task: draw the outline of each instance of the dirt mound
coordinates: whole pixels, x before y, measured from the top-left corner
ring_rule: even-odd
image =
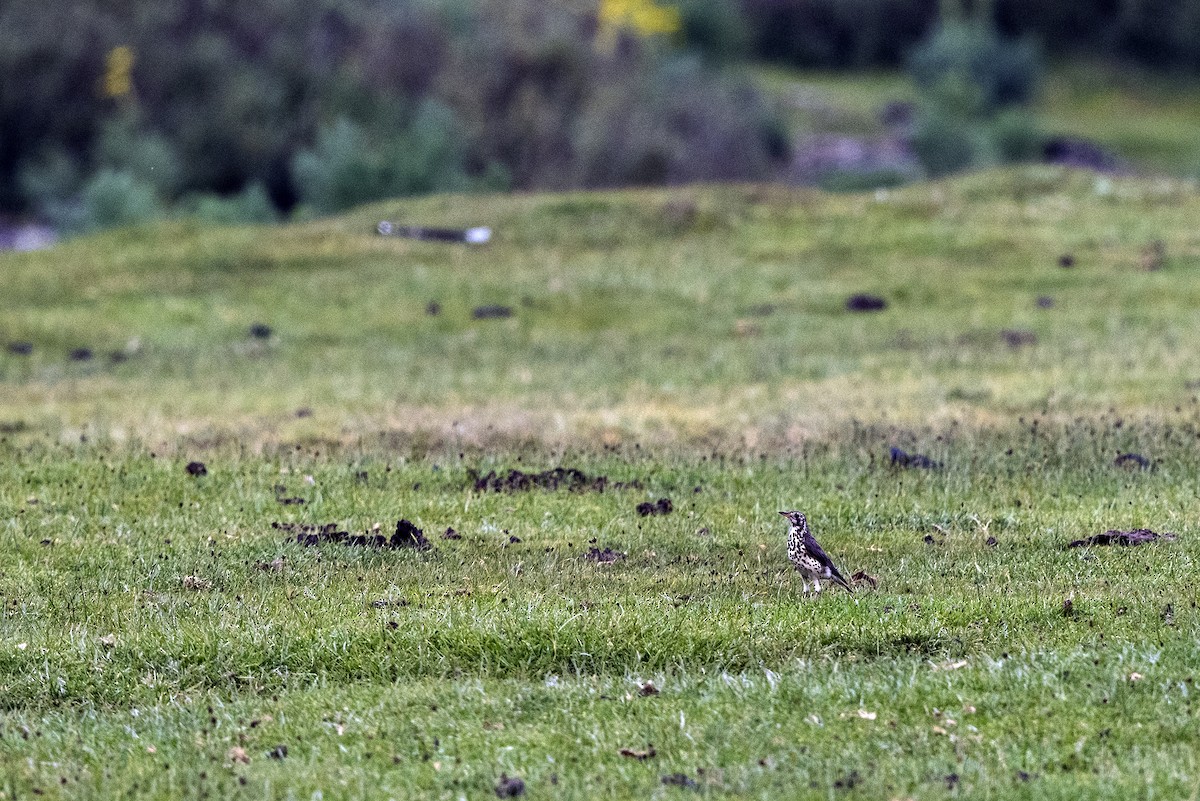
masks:
[[[635,509],[640,516],[669,515],[673,510],[673,502],[668,498],[661,498],[656,501],[639,503]]]
[[[551,490],[566,489],[573,492],[603,492],[607,489],[618,489],[640,488],[640,482],[613,482],[606,476],[590,476],[575,468],[565,468],[560,466],[540,473],[527,473],[518,469],[509,470],[507,474],[501,475],[493,470],[482,476],[475,469],[468,472],[476,492],[514,492],[529,491],[536,488]]]
[[[369,532],[355,535],[340,529],[336,523],[319,524],[272,522],[271,527],[291,535],[288,541],[293,541],[305,547],[312,547],[324,544],[341,544],[354,547],[397,548],[431,549],[432,545],[424,535],[423,531],[404,518],[397,522],[395,533],[389,538],[381,534]]]
[[[1175,541],[1178,537],[1172,533],[1158,533],[1148,529],[1135,529],[1128,531],[1110,530],[1103,533],[1070,542],[1068,548],[1080,547],[1114,545],[1133,546],[1159,540],[1168,541]]]

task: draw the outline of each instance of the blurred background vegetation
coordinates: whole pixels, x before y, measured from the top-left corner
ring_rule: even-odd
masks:
[[[40,220],[68,233],[180,214],[233,223],[328,213],[380,198],[447,190],[575,188],[774,178],[813,179],[836,188],[846,171],[810,145],[814,169],[796,167],[796,148],[811,121],[770,79],[781,70],[904,71],[906,88],[875,134],[891,137],[881,159],[870,153],[845,186],[879,185],[1008,161],[1058,157],[1111,166],[1117,162],[1075,137],[1052,136],[1034,103],[1046,90],[1046,64],[1106,62],[1117,75],[1173,74],[1186,82],[1200,73],[1200,0],[522,0],[259,0],[157,0],[152,4],[103,0],[44,0],[0,5],[0,216]]]

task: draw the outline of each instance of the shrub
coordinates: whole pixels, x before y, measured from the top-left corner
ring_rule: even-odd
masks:
[[[728,61],[745,56],[749,49],[751,32],[745,16],[736,0],[681,0],[678,4],[681,17],[683,38],[686,44],[714,61]]]
[[[951,23],[939,29],[928,42],[914,51],[910,59],[910,72],[922,92],[911,144],[926,171],[933,177],[988,164],[1034,158],[1040,153],[1043,138],[1031,113],[1022,107],[1035,97],[1042,68],[1036,48],[1028,40],[1005,39],[987,24]]]
[[[439,103],[427,101],[420,105],[410,119],[389,133],[378,133],[343,117],[319,131],[315,146],[302,150],[294,157],[292,169],[298,193],[303,203],[318,213],[329,213],[367,202],[393,197],[437,191],[459,191],[473,187],[476,183],[466,176],[463,166],[463,140],[451,111]],[[489,174],[489,181],[498,180],[494,172]]]
[[[984,113],[991,113],[1005,106],[1026,104],[1034,99],[1041,76],[1040,56],[1033,42],[1027,39],[1004,39],[989,23],[970,23],[950,22],[940,27],[931,38],[913,51],[909,59],[909,71],[917,85],[926,90],[935,90],[949,82],[962,82],[973,89]]]
[[[184,213],[203,221],[221,224],[258,224],[274,222],[278,219],[278,215],[264,187],[260,184],[255,183],[248,186],[240,192],[226,196],[209,193],[194,194],[183,198],[180,204]]]
[[[140,180],[131,173],[104,168],[86,183],[81,194],[81,212],[79,218],[79,227],[85,231],[140,223],[164,217],[166,210],[153,185]]]

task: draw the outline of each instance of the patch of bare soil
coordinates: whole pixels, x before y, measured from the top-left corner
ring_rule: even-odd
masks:
[[[498,798],[514,798],[524,794],[526,787],[524,781],[518,777],[514,776],[510,777],[502,773],[494,791]]]
[[[493,470],[482,476],[475,470],[468,471],[476,492],[512,492],[527,491],[537,488],[551,490],[566,489],[573,492],[604,492],[607,488],[615,490],[641,488],[640,482],[613,482],[606,476],[590,476],[575,468],[565,468],[560,466],[540,473],[527,473],[518,469],[509,470],[506,475],[499,475]]]
[[[673,511],[673,504],[671,500],[667,498],[661,498],[656,501],[639,503],[636,508],[637,513],[641,516],[667,515]]]
[[[864,293],[859,293],[850,296],[847,300],[845,305],[847,310],[853,312],[868,312],[885,310],[888,304],[884,298]]]
[[[510,306],[498,305],[485,305],[477,307],[473,310],[473,317],[478,320],[493,319],[505,319],[513,316],[513,310]]]
[[[625,559],[627,554],[607,547],[602,550],[592,546],[584,556],[584,560],[593,561],[602,564],[610,564]]]
[[[916,453],[908,453],[898,447],[892,446],[889,451],[890,461],[892,466],[905,468],[928,469],[934,470],[939,469],[943,466],[941,462],[936,461],[922,454]]]
[[[1178,536],[1172,533],[1158,533],[1148,529],[1135,529],[1130,531],[1111,530],[1082,539],[1072,541],[1068,544],[1068,548],[1112,545],[1133,546],[1160,540],[1165,541],[1175,541]]]
[[[395,548],[411,548],[419,550],[427,550],[433,547],[422,531],[405,518],[397,522],[395,533],[389,538],[381,534],[369,532],[355,535],[340,529],[336,523],[318,524],[279,522],[273,522],[271,526],[290,535],[288,541],[293,541],[305,547],[312,547],[324,544],[341,544],[354,547]]]

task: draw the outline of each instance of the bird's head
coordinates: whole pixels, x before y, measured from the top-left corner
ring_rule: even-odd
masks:
[[[791,524],[798,527],[802,527],[806,525],[806,519],[804,514],[799,511],[781,511],[780,514],[787,518]]]

